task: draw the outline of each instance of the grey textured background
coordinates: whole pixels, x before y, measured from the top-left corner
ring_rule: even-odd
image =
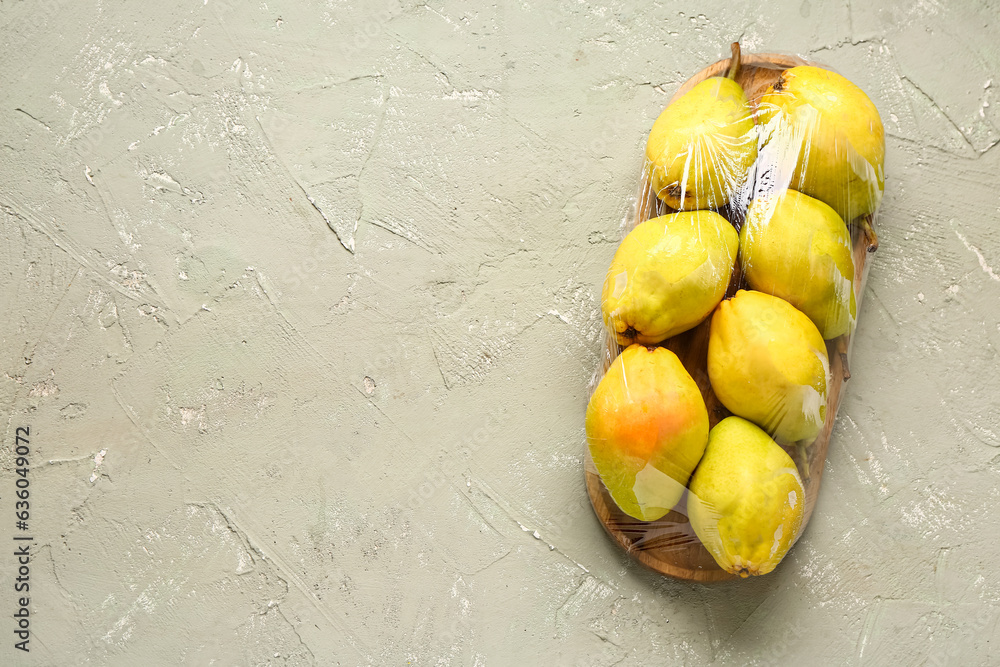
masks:
[[[1000,236],[997,231],[1000,118],[996,3],[963,1],[551,2],[170,2],[0,1],[0,179],[3,447],[0,456],[0,544],[12,544],[13,432],[24,424],[32,431],[32,651],[13,650],[13,556],[0,558],[0,663],[39,665],[627,665],[670,664],[988,665],[1000,663],[1000,577],[996,569],[1000,459]],[[645,135],[674,88],[740,38],[746,51],[794,52],[833,67],[866,89],[882,113],[887,133],[886,193],[878,226],[882,242],[867,284],[849,382],[815,515],[801,540],[775,574],[711,587],[672,581],[640,569],[606,539],[586,502],[582,472],[584,403],[600,345],[599,289],[639,172]]]

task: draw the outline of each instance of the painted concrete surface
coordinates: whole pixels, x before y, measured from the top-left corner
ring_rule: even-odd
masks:
[[[251,2],[204,0],[165,3],[0,1],[0,184],[3,429],[0,538],[0,663],[32,665],[641,665],[1000,664],[1000,577],[994,563],[1000,539],[1000,372],[1000,235],[997,231],[1000,118],[997,2],[586,2]],[[882,243],[868,281],[848,384],[815,515],[801,540],[775,574],[709,587],[668,580],[639,568],[606,539],[586,502],[582,473],[584,405],[600,347],[599,289],[637,178],[645,135],[676,85],[726,53],[736,37],[747,51],[795,52],[833,67],[863,86],[881,110],[887,131],[887,181],[879,228]],[[31,535],[29,655],[15,650],[15,535]],[[30,426],[30,524],[15,528],[15,429]]]

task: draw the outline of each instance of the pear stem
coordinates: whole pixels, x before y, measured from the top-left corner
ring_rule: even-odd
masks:
[[[866,238],[867,246],[867,252],[872,253],[878,249],[878,238],[872,226],[870,216],[866,215],[862,219],[861,223],[863,232]]]
[[[730,66],[726,76],[734,81],[739,72],[741,64],[741,49],[738,41],[731,44],[732,57]]]
[[[808,447],[811,441],[801,440],[795,443],[795,447],[802,461],[802,481],[805,483],[809,482],[811,478],[810,462],[808,452]]]

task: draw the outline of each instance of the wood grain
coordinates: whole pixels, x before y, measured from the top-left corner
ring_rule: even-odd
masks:
[[[586,457],[585,472],[587,491],[597,516],[611,538],[634,558],[653,570],[679,579],[708,582],[732,579],[737,577],[721,569],[697,538],[686,515],[687,492],[676,508],[658,521],[643,522],[626,515],[618,508],[600,478],[588,453]],[[804,449],[785,448],[798,466],[806,494],[802,530],[808,523],[816,503],[832,431],[845,384],[850,375],[847,361],[850,347],[850,335],[845,335],[827,342],[831,373],[825,424],[817,438]],[[661,343],[677,354],[702,391],[712,426],[731,414],[714,395],[707,375],[707,353],[710,319],[695,328]],[[741,67],[736,77],[754,109],[763,94],[787,68],[808,63],[797,57],[775,54],[743,54]],[[871,215],[848,225],[852,235],[855,266],[855,286],[858,313],[869,264],[868,256],[878,248]],[[635,214],[629,225],[629,229],[648,219],[674,211],[657,198],[648,181],[645,167],[640,178]],[[707,67],[682,85],[672,98],[671,103],[704,79],[726,74],[731,59],[725,59]],[[622,349],[605,331],[602,365],[594,384],[602,377]],[[745,285],[737,262],[727,294],[727,298]]]

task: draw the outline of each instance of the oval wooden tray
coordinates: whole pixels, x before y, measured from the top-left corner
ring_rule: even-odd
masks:
[[[600,521],[613,540],[639,562],[660,573],[681,579],[705,582],[733,579],[737,577],[721,569],[697,538],[686,515],[687,493],[677,507],[661,519],[653,522],[642,522],[621,512],[598,475],[588,451],[585,466],[586,485],[591,502]],[[825,425],[816,440],[804,449],[786,448],[799,468],[806,496],[802,526],[803,531],[815,507],[831,434],[845,383],[850,376],[848,360],[851,341],[849,334],[827,341],[831,372]],[[660,343],[676,353],[701,389],[708,409],[711,427],[731,414],[716,398],[709,383],[706,366],[710,318],[696,328]],[[736,80],[743,88],[754,110],[765,90],[788,68],[809,63],[796,57],[776,54],[743,54]],[[872,226],[872,215],[849,223],[854,248],[856,301],[859,314],[869,262],[868,255],[876,250],[878,241]],[[657,198],[648,181],[648,173],[644,167],[639,185],[635,212],[627,226],[627,231],[648,219],[674,211]],[[703,80],[715,76],[725,76],[730,64],[727,58],[705,68],[681,86],[672,98],[671,103]],[[605,330],[603,345],[603,364],[593,383],[594,387],[622,349]],[[745,286],[737,264],[726,298]],[[723,209],[722,213],[734,223],[732,212]]]

